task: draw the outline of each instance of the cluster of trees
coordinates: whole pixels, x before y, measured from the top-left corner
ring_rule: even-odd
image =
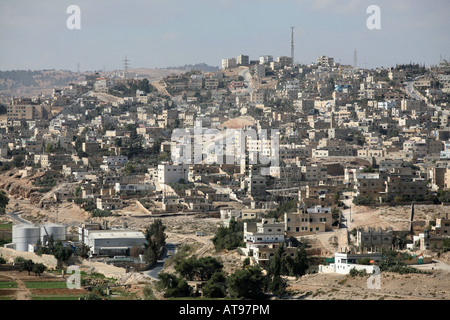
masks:
[[[375,204],[375,202],[370,196],[368,197],[361,196],[357,196],[355,197],[354,197],[352,202],[356,205],[359,206],[359,205],[363,206],[367,206]]]
[[[228,228],[221,226],[218,228],[212,241],[214,245],[216,250],[219,251],[224,249],[228,250],[232,250],[245,245],[243,241],[243,221],[236,221],[233,217],[230,221]]]
[[[91,212],[91,216],[94,217],[108,217],[112,215],[112,212],[108,210],[94,209]]]
[[[294,276],[299,277],[305,275],[310,265],[304,245],[298,246],[293,258],[286,252],[284,243],[278,247],[276,254],[271,258],[267,269],[268,285],[268,290],[279,297],[286,293],[286,280],[281,276]]]
[[[69,247],[65,247],[62,242],[59,240],[55,242],[52,234],[48,238],[47,242],[44,246],[40,240],[39,240],[37,244],[37,248],[35,252],[38,255],[47,254],[52,255],[57,259],[59,267],[70,258],[73,254],[73,250]]]
[[[41,187],[39,190],[39,192],[44,193],[49,191],[54,187],[56,186],[57,182],[57,181],[55,178],[47,176],[42,176],[33,181],[33,185],[37,187]]]
[[[122,82],[122,83],[116,85],[115,91],[117,91],[121,93],[121,95],[126,96],[135,96],[136,94],[136,90],[138,90],[142,91],[147,94],[151,92],[153,92],[157,91],[156,88],[151,85],[148,79],[138,80],[131,80],[131,79],[126,82]]]
[[[394,272],[402,274],[416,273],[429,274],[430,272],[411,267],[400,261],[406,258],[404,256],[395,251],[388,251],[385,255],[384,259],[377,263],[378,267],[379,267],[381,272]]]
[[[286,294],[286,289],[287,283],[284,276],[301,276],[307,273],[310,264],[304,246],[298,247],[293,259],[286,251],[284,244],[281,244],[276,253],[270,260],[268,265],[264,269],[258,265],[254,266],[250,266],[249,260],[244,261],[243,267],[228,275],[223,270],[223,264],[214,257],[208,257],[198,258],[194,256],[186,259],[181,259],[176,262],[175,266],[176,274],[164,273],[159,274],[158,288],[164,291],[164,297],[188,297],[194,295],[192,288],[188,285],[188,281],[199,281],[204,282],[202,289],[204,297],[211,298],[258,299],[263,299],[269,294],[273,294],[279,296]]]
[[[276,210],[272,210],[268,212],[268,217],[278,219],[283,217],[284,213],[289,212],[293,212],[297,211],[298,205],[298,200],[292,200],[282,203]]]
[[[21,272],[26,270],[30,276],[31,271],[35,273],[35,276],[39,276],[46,270],[46,266],[44,264],[40,263],[36,263],[30,259],[25,259],[21,257],[17,257],[14,261],[14,264],[19,268],[17,269]]]

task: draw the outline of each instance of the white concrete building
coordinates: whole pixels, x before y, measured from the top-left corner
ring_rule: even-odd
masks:
[[[259,60],[260,62],[260,64],[271,64],[269,63],[273,62],[273,56],[271,55],[263,55],[265,56],[261,56]]]
[[[247,250],[250,251],[256,248],[274,244],[278,244],[284,241],[285,237],[284,228],[284,223],[279,223],[275,222],[275,219],[269,220],[264,219],[259,223],[244,222],[244,240],[246,243]]]
[[[351,253],[344,253],[336,252],[335,254],[334,263],[330,263],[329,265],[319,265],[319,273],[330,273],[349,274],[354,267],[357,271],[364,270],[369,274],[373,274],[375,270],[375,266],[371,264],[372,265],[367,265],[357,264],[357,260],[367,258],[374,262],[380,261],[382,258],[382,254],[380,253],[355,254]]]
[[[157,171],[158,178],[158,182],[162,184],[166,184],[177,183],[181,180],[188,182],[189,172],[189,165],[185,164],[174,165],[170,164],[159,164],[158,167],[158,173]]]
[[[222,69],[226,69],[234,67],[237,65],[237,60],[234,58],[224,58],[226,59],[222,59]]]
[[[104,171],[109,171],[121,168],[128,162],[128,157],[126,156],[104,156],[102,165],[99,167]]]

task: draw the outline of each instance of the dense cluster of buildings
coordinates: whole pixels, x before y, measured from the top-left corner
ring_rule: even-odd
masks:
[[[447,189],[450,181],[450,151],[449,102],[450,64],[445,61],[426,70],[411,64],[392,68],[364,69],[337,63],[332,57],[322,56],[310,65],[294,64],[290,57],[265,55],[252,61],[249,56],[240,55],[235,58],[222,59],[222,69],[215,72],[190,71],[180,75],[170,75],[161,80],[162,92],[137,79],[116,79],[107,75],[93,74],[84,81],[54,91],[51,96],[13,98],[0,120],[0,145],[2,164],[19,165],[24,175],[40,174],[34,185],[48,188],[44,192],[53,192],[54,197],[45,197],[37,191],[32,201],[43,206],[62,201],[74,201],[85,208],[114,211],[136,202],[151,214],[164,213],[206,213],[217,216],[255,219],[289,201],[297,202],[295,210],[284,212],[277,221],[246,224],[245,238],[255,258],[267,257],[263,244],[339,228],[342,194],[347,191],[354,197],[376,203],[427,201],[434,193]],[[200,157],[193,161],[182,161],[199,146],[195,129],[196,123],[202,123]],[[218,144],[216,132],[212,129],[235,129],[226,146]],[[370,232],[359,235],[358,241],[378,242]],[[101,242],[107,233],[98,233],[85,241]],[[259,132],[277,129],[277,135],[261,138]],[[388,233],[379,237],[388,243],[393,238]],[[255,131],[257,135],[238,136],[244,131]],[[180,138],[173,135],[176,129],[186,133]],[[69,184],[63,191],[56,187],[63,183]],[[262,163],[263,156],[273,161]]]

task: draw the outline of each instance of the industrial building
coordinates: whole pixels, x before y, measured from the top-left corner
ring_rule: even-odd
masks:
[[[143,247],[146,240],[144,234],[138,231],[125,229],[119,229],[117,230],[90,230],[87,237],[87,244],[90,249],[90,257],[102,255],[111,256],[128,256],[132,248],[136,246]]]
[[[54,241],[66,241],[66,226],[62,225],[54,224],[47,224],[39,226],[34,225],[30,224],[20,224],[18,225],[14,225],[12,229],[12,243],[4,245],[5,247],[19,251],[26,252],[34,252],[35,246],[39,241],[44,245],[52,235]]]

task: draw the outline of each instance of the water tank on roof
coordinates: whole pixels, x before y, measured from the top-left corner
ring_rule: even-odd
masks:
[[[13,225],[12,232],[12,241],[15,245],[17,251],[28,252],[28,245],[37,243],[39,239],[40,231],[39,227],[33,225],[25,224],[19,225]]]

